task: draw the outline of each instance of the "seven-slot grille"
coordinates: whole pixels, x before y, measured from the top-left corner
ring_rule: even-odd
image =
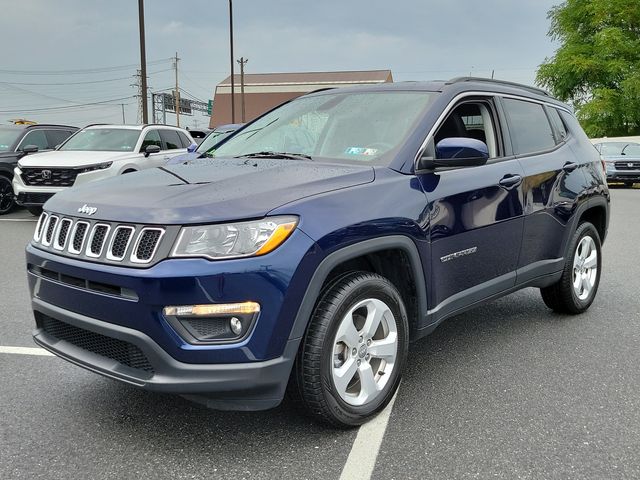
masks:
[[[53,249],[71,256],[82,256],[94,260],[99,260],[103,259],[114,262],[122,262],[126,261],[140,265],[147,264],[153,261],[166,229],[160,227],[121,225],[102,222],[91,223],[88,221],[60,216],[44,212],[40,217],[37,223],[33,239],[36,244]]]
[[[68,187],[73,185],[79,172],[77,169],[51,168],[34,168],[22,167],[22,178],[26,185],[35,186],[45,186]]]

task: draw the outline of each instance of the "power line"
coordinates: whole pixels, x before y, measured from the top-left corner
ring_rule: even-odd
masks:
[[[84,74],[103,73],[121,70],[125,70],[138,67],[138,64],[128,64],[130,65],[125,65],[106,67],[69,70],[12,70],[0,69],[0,73],[20,75],[61,75]],[[169,62],[174,59],[170,57],[165,59],[158,60],[151,62],[147,62],[147,65],[156,65]]]
[[[112,102],[118,102],[129,99],[134,98],[131,96],[117,98],[101,101],[85,103],[81,103],[72,105],[67,105],[51,107],[47,107],[32,109],[24,109],[4,110],[0,110],[0,114],[9,113],[18,113],[22,112],[27,113],[43,111],[59,110],[63,110],[67,111],[74,108],[95,105],[103,105],[108,104]]]
[[[77,85],[94,84],[111,82],[123,80],[130,80],[132,76],[125,76],[127,77],[122,77],[89,81],[77,82],[37,83],[39,82],[16,82],[0,81],[0,84],[14,85],[37,86],[60,86]],[[171,68],[160,70],[154,72],[150,72],[148,75],[153,75],[164,72],[174,70]]]

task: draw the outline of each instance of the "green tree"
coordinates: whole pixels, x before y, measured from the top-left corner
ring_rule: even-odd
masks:
[[[545,60],[538,70],[536,82],[548,89],[559,99],[572,103],[587,134],[593,137],[606,136],[640,135],[640,0],[567,0],[548,11],[548,17],[552,23],[548,35],[560,44],[554,56]]]

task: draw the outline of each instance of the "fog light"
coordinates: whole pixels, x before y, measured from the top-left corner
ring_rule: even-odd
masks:
[[[241,302],[243,303],[198,305],[174,306],[168,306],[163,309],[163,313],[166,319],[176,332],[189,343],[195,344],[227,343],[241,340],[249,333],[260,311],[260,305],[255,302]]]
[[[234,334],[239,335],[242,331],[242,324],[240,320],[236,317],[232,317],[230,320],[230,327]]]

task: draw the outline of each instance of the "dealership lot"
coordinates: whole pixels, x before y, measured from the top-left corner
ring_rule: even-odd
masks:
[[[367,469],[362,450],[351,452],[352,444],[373,447],[379,434],[382,442],[370,478],[640,478],[640,395],[640,321],[637,266],[639,190],[612,189],[612,220],[604,251],[604,269],[598,297],[588,313],[574,318],[554,314],[544,306],[536,290],[528,289],[449,320],[428,337],[412,345],[407,370],[387,425],[368,436],[359,436],[358,431],[338,431],[315,425],[287,403],[270,412],[235,413],[210,411],[178,397],[149,393],[99,377],[52,356],[0,352],[0,405],[0,478],[339,478],[346,463],[350,472]],[[35,347],[30,337],[32,322],[24,270],[23,249],[35,226],[35,219],[22,209],[0,219],[0,263],[2,267],[0,329],[0,347]]]

